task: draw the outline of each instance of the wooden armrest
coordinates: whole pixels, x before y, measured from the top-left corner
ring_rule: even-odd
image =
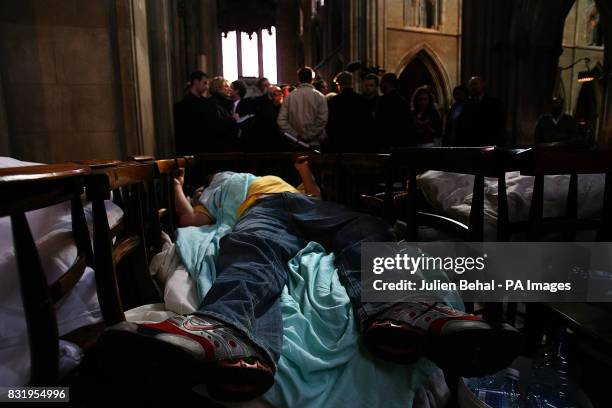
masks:
[[[490,146],[482,147],[441,147],[419,148],[402,148],[394,149],[392,153],[393,161],[400,168],[406,168],[418,173],[430,170],[434,170],[495,177],[501,173],[519,168],[517,156],[528,149],[501,149]]]
[[[125,223],[123,219],[123,217],[118,223],[111,228],[110,233],[111,238],[114,238],[118,236],[125,228]]]
[[[65,296],[73,289],[82,277],[86,267],[87,262],[86,257],[82,255],[78,255],[72,266],[57,280],[49,286],[52,301],[55,303],[60,301]]]
[[[74,163],[89,166],[92,170],[107,168],[111,167],[115,167],[121,164],[123,162],[117,160],[92,159],[94,160],[84,160],[74,161]]]
[[[136,236],[132,236],[124,239],[118,242],[115,246],[113,252],[113,261],[116,266],[124,258],[134,251],[141,243],[140,238]]]

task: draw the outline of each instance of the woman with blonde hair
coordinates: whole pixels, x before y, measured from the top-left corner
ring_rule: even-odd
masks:
[[[220,76],[216,76],[210,80],[209,85],[209,92],[212,96],[217,95],[226,99],[229,99],[230,89],[229,82],[224,78]]]
[[[221,76],[217,76],[212,79],[209,84],[210,99],[213,104],[212,114],[210,119],[210,126],[212,133],[210,140],[210,148],[206,151],[234,151],[238,150],[239,142],[239,127],[233,114],[233,104],[230,98],[230,89],[229,82]]]

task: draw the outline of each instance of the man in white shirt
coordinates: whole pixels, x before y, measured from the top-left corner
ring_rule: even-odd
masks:
[[[319,146],[321,142],[325,137],[325,129],[328,118],[328,109],[326,97],[313,87],[314,73],[312,69],[308,67],[303,67],[298,72],[299,86],[285,98],[278,117],[277,122],[281,132],[286,133],[313,147]]]

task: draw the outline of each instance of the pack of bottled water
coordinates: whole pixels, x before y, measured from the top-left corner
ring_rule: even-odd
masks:
[[[470,390],[477,398],[488,406],[494,408],[516,408],[521,407],[521,395],[519,391],[519,371],[509,368],[490,376],[475,378],[470,378],[465,381]]]
[[[566,346],[564,341],[560,340],[551,345],[542,348],[532,363],[530,373],[527,377],[526,386],[520,386],[521,372],[513,368],[508,368],[490,376],[466,379],[465,384],[469,390],[483,405],[473,405],[475,406],[495,408],[580,408],[576,396],[576,387],[570,379]]]

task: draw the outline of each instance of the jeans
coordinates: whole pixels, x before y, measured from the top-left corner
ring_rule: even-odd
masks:
[[[310,240],[322,245],[327,251],[334,252],[340,280],[346,289],[362,329],[365,322],[392,305],[381,303],[361,303],[361,242],[392,242],[396,238],[388,225],[378,218],[349,210],[338,204],[294,193],[281,193],[262,198],[249,208],[238,221],[231,232],[221,240],[217,268],[217,277],[196,313],[218,319],[236,328],[266,352],[272,363],[276,363],[280,356],[283,334],[280,301],[280,295],[286,282],[288,263]]]

